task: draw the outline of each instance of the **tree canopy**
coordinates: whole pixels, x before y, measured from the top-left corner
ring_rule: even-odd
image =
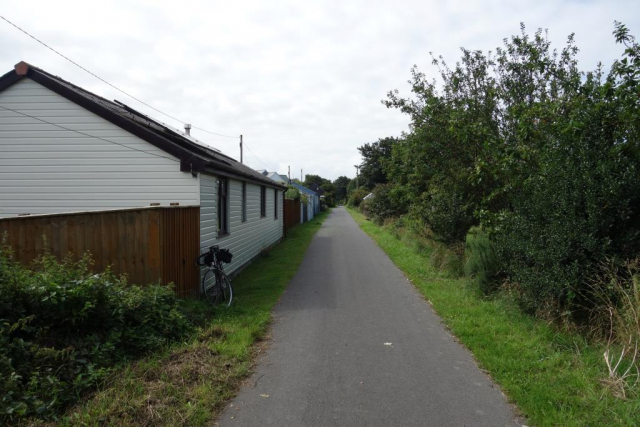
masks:
[[[623,57],[612,64],[607,74],[603,66],[588,72],[580,71],[576,57],[578,51],[572,34],[561,50],[552,49],[546,33],[541,30],[529,35],[522,24],[520,34],[504,40],[503,45],[488,53],[463,49],[461,59],[452,68],[440,57],[432,57],[440,77],[440,82],[430,80],[414,66],[411,73],[412,97],[402,97],[397,90],[389,92],[384,104],[409,115],[410,131],[398,139],[388,138],[358,148],[364,159],[361,171],[361,184],[368,188],[384,185],[376,194],[372,213],[383,217],[408,214],[423,222],[439,240],[454,245],[463,242],[472,226],[480,226],[488,233],[502,261],[499,274],[520,286],[521,301],[527,309],[534,310],[551,299],[561,306],[568,306],[576,297],[575,289],[585,289],[588,279],[605,259],[628,260],[640,255],[640,47],[624,25],[615,23],[614,38],[626,47]]]

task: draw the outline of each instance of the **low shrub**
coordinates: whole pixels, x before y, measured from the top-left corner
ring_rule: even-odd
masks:
[[[360,204],[364,198],[369,192],[363,188],[359,188],[355,190],[349,195],[348,206],[354,208],[359,207]]]
[[[433,248],[429,258],[432,265],[439,270],[447,274],[448,277],[456,278],[464,276],[464,262],[463,258],[464,254],[464,246],[460,244],[455,244],[449,245],[435,241],[431,244]]]
[[[465,261],[464,270],[466,275],[471,278],[477,288],[484,294],[488,294],[496,290],[499,284],[499,278],[501,270],[501,262],[494,244],[486,233],[480,227],[474,227],[467,233],[465,248]]]
[[[0,424],[16,422],[27,417],[53,418],[86,391],[95,386],[109,374],[113,366],[123,361],[143,355],[185,335],[193,328],[193,324],[181,310],[181,302],[170,287],[161,285],[139,286],[129,285],[124,277],[118,277],[109,271],[95,275],[90,269],[91,261],[88,255],[78,262],[67,259],[59,262],[49,254],[35,261],[30,269],[15,262],[9,249],[0,247],[0,391]]]
[[[301,198],[301,194],[298,188],[297,188],[293,186],[289,186],[285,193],[285,198],[287,199],[296,200],[300,200]]]
[[[370,200],[368,209],[371,216],[380,221],[384,221],[384,219],[398,216],[407,212],[406,211],[396,196],[396,185],[389,183],[385,184],[379,184],[372,190],[373,196]]]
[[[358,210],[362,213],[369,219],[371,218],[371,204],[372,200],[370,199],[363,199],[360,203],[358,207]]]
[[[474,218],[473,205],[463,191],[457,188],[455,184],[449,181],[444,180],[439,183],[433,183],[428,190],[421,195],[412,206],[411,214],[422,220],[433,232],[436,239],[444,243],[451,244],[463,242],[467,232],[478,221]]]

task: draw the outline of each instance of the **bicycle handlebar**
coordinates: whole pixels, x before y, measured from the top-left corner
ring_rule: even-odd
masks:
[[[206,265],[202,259],[210,253],[208,252],[202,254],[197,258],[196,263],[199,266],[204,266]]]

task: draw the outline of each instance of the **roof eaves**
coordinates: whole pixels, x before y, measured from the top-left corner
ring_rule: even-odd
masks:
[[[24,77],[23,75],[19,75],[15,70],[11,70],[0,77],[0,91],[2,91],[20,80]]]
[[[253,174],[240,172],[235,168],[224,165],[214,161],[210,161],[205,171],[214,174],[219,174],[225,176],[259,184],[281,189],[286,189],[286,187],[275,181],[268,179],[261,179]]]

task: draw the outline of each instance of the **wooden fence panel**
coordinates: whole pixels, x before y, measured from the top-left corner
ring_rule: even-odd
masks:
[[[296,200],[284,199],[284,226],[285,232],[295,225],[300,223],[300,201]]]
[[[162,256],[162,281],[166,283],[173,282],[176,287],[176,293],[180,296],[186,298],[195,298],[200,294],[200,269],[195,262],[200,253],[200,220],[199,209],[169,209],[162,211],[162,228],[160,238],[160,244]]]
[[[69,255],[75,260],[80,259],[87,251],[94,259],[93,271],[102,272],[109,266],[115,274],[126,274],[130,283],[144,285],[160,281],[175,284],[176,292],[183,297],[197,297],[199,290],[199,270],[194,262],[199,253],[199,211],[199,207],[148,208],[42,215],[0,219],[0,240],[6,236],[6,242],[14,251],[15,260],[27,265],[47,250],[59,260]]]

